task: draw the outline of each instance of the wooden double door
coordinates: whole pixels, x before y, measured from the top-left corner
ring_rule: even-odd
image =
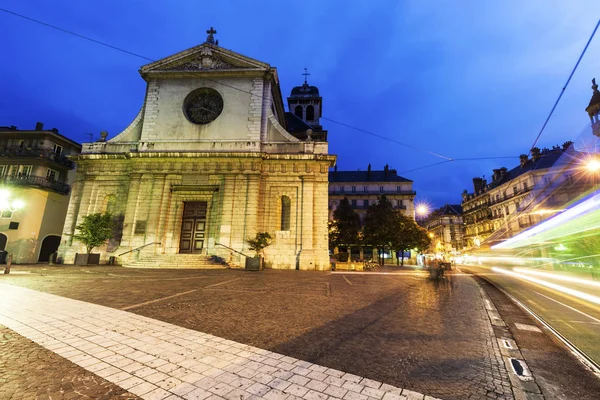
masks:
[[[206,231],[207,202],[184,202],[184,209],[183,213],[179,249],[179,253],[201,253],[204,246]]]

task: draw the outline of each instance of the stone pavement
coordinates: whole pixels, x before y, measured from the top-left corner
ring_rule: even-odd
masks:
[[[95,374],[145,399],[152,400],[169,399],[286,399],[303,398],[309,400],[341,399],[354,400],[380,399],[389,400],[433,398],[344,372],[180,327],[167,323],[122,311],[9,285],[0,284],[3,300],[3,308],[0,312],[0,322],[18,333]]]
[[[139,314],[176,325],[169,328],[176,332],[185,327],[194,331],[183,331],[204,341],[204,332],[233,341],[267,350],[285,357],[362,377],[437,397],[450,399],[481,398],[513,398],[510,382],[480,292],[471,277],[456,274],[441,282],[429,281],[423,273],[403,271],[391,274],[346,274],[291,271],[265,271],[258,273],[240,271],[136,270],[113,267],[18,268],[16,275],[2,276],[2,281],[63,296],[127,310],[127,321],[138,321]],[[351,397],[354,391],[343,386],[345,382],[335,381],[348,391],[344,396]],[[86,303],[85,309],[95,306]]]

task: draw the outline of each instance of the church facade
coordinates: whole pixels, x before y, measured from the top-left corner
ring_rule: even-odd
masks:
[[[83,246],[71,238],[85,214],[110,211],[115,217],[116,227],[112,240],[98,250],[104,260],[113,255],[126,266],[149,259],[157,265],[177,266],[197,259],[199,264],[210,256],[218,256],[235,265],[243,266],[246,257],[255,256],[245,241],[260,232],[268,232],[274,240],[265,250],[265,264],[273,268],[315,270],[329,269],[327,221],[328,171],[335,162],[335,156],[329,155],[326,134],[317,123],[321,112],[311,114],[313,121],[285,111],[276,69],[267,64],[220,47],[213,37],[215,31],[211,28],[205,43],[142,67],[139,72],[147,84],[145,99],[139,114],[125,130],[108,141],[104,132],[100,141],[83,144],[82,154],[72,158],[77,164],[77,176],[73,188],[59,254],[67,264],[74,261],[75,252],[83,252]],[[312,97],[320,104],[320,96],[306,89],[305,101]]]

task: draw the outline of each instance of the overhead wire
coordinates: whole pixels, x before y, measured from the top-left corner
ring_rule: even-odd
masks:
[[[58,26],[0,7],[0,11],[4,12],[23,19],[63,32],[108,48],[152,62],[158,61],[132,51],[127,50],[73,31]],[[487,157],[459,158],[455,159],[441,154],[399,141],[395,139],[382,135],[329,118],[321,117],[323,119],[348,128],[409,148],[426,153],[445,160],[445,162],[458,161],[481,160],[488,160],[506,158],[514,158],[512,157]],[[200,78],[238,91],[243,92],[262,99],[264,97],[256,94],[244,89],[213,79],[205,77]],[[445,163],[443,162],[416,168],[407,172],[410,172]],[[189,74],[195,77],[195,75]]]
[[[590,44],[597,30],[600,25],[600,19],[599,19],[583,50],[578,59],[567,80],[560,92],[558,97],[553,106],[541,129],[531,147],[528,154],[529,155],[531,154],[531,150],[535,147],[538,141],[545,129],[557,106],[561,99],[573,76],[580,63]]]

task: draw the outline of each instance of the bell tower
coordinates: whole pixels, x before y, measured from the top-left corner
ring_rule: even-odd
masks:
[[[313,130],[318,131],[322,130],[319,120],[322,114],[322,98],[319,94],[318,88],[314,86],[310,86],[307,82],[307,78],[310,74],[307,72],[307,68],[304,68],[304,82],[302,86],[293,87],[290,97],[288,97],[288,107],[290,112],[310,126]]]
[[[592,86],[593,94],[589,104],[586,110],[589,116],[591,121],[592,131],[594,135],[600,137],[600,92],[598,89],[595,78],[592,81],[593,85]]]

